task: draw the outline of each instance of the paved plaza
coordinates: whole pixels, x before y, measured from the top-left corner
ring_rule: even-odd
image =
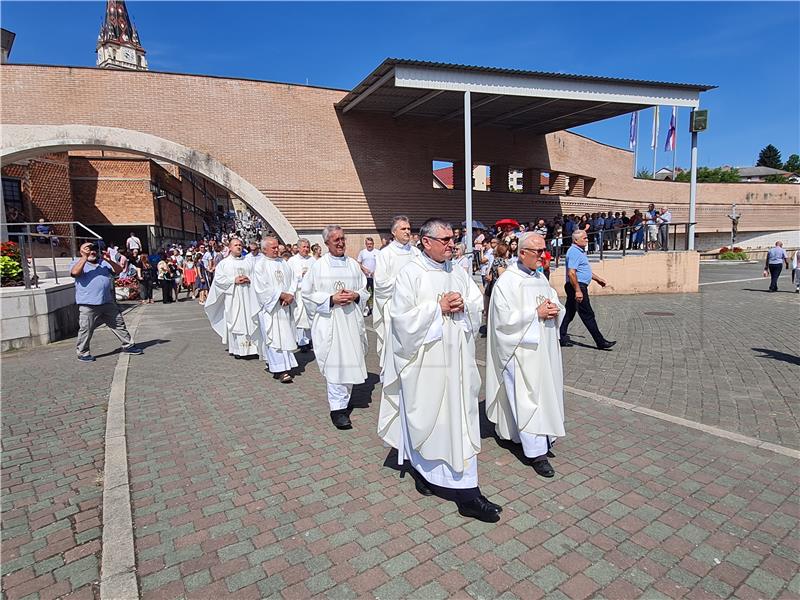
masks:
[[[567,436],[554,447],[555,479],[540,479],[512,446],[495,438],[490,423],[483,423],[479,473],[484,494],[504,507],[500,523],[488,524],[462,518],[452,503],[418,495],[411,480],[385,465],[389,452],[375,435],[379,397],[376,356],[369,356],[370,380],[355,390],[352,431],[337,431],[330,423],[324,385],[312,355],[300,355],[302,372],[293,385],[282,385],[265,373],[263,362],[229,358],[196,302],[130,308],[126,316],[146,354],[130,357],[125,398],[130,495],[139,593],[144,598],[477,598],[534,600],[540,598],[800,598],[798,508],[800,337],[797,318],[800,301],[785,276],[778,294],[767,294],[760,276],[760,265],[703,265],[699,294],[601,297],[593,299],[602,331],[619,342],[612,352],[598,352],[584,343],[590,339],[578,320],[571,327],[577,346],[565,349]],[[115,337],[101,329],[92,344],[97,363],[77,363],[72,340],[3,355],[2,588],[3,598],[100,598],[106,405],[118,358]]]

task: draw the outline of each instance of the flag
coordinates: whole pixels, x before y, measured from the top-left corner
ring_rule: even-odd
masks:
[[[638,111],[631,113],[630,127],[629,138],[629,148],[634,149],[637,143],[638,125]]]
[[[656,149],[658,145],[659,123],[659,106],[655,106],[654,109],[653,125],[652,127],[651,148]]]
[[[676,125],[677,107],[673,106],[670,122],[665,144],[664,151],[674,151],[676,146]]]

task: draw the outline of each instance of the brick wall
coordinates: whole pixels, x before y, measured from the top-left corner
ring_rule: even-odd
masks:
[[[42,218],[49,222],[74,220],[72,192],[70,187],[68,158],[66,153],[52,153],[18,164],[13,164],[2,167],[2,176],[20,179],[26,218],[30,222],[35,222]],[[56,233],[63,235],[67,230],[62,227],[56,227]]]
[[[88,225],[98,225],[153,224],[155,220],[152,193],[150,189],[150,174],[149,161],[141,159],[107,158],[81,156],[74,153],[70,157],[70,175],[75,206],[76,219]]]
[[[354,112],[342,116],[333,105],[345,95],[344,91],[254,81],[162,73],[4,64],[0,69],[0,86],[14,92],[14,102],[4,102],[0,108],[0,122],[39,124],[85,124],[127,128],[156,135],[212,155],[264,192],[298,230],[310,230],[335,219],[348,228],[369,231],[384,227],[393,212],[409,212],[418,220],[436,214],[452,215],[453,220],[463,220],[463,190],[431,190],[431,163],[433,159],[457,161],[463,157],[463,129],[459,121],[443,123]],[[567,132],[525,136],[501,129],[478,128],[473,131],[473,159],[476,164],[499,164],[586,177],[589,198],[489,192],[475,192],[476,217],[490,221],[504,216],[531,217],[559,212],[597,211],[604,207],[644,208],[649,201],[668,206],[678,215],[687,215],[689,184],[632,179],[632,153]],[[698,230],[713,231],[726,225],[725,213],[735,201],[744,214],[740,230],[800,227],[800,186],[760,184],[710,184],[698,186]]]

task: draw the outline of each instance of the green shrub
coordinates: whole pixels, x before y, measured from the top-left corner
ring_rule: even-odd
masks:
[[[748,260],[748,256],[745,252],[741,251],[736,252],[728,250],[730,251],[722,252],[718,255],[719,260],[738,260],[743,261]]]
[[[4,283],[16,282],[22,279],[22,269],[18,260],[8,256],[0,256],[0,279],[2,279]]]

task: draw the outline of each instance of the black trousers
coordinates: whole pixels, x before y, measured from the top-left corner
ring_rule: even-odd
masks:
[[[565,290],[567,295],[566,306],[566,314],[560,327],[560,335],[562,340],[568,339],[568,327],[577,312],[587,329],[593,337],[595,344],[601,344],[605,339],[599,330],[596,320],[595,315],[590,303],[587,284],[579,283],[579,287],[583,294],[583,298],[582,302],[577,302],[575,296],[575,291],[571,282],[568,281],[565,285]]]
[[[432,483],[428,481],[413,468],[409,464],[408,471],[415,480],[418,478],[433,491],[436,496],[445,500],[451,501],[458,504],[473,501],[481,495],[480,487],[468,488],[447,488]]]
[[[771,278],[769,290],[772,291],[778,291],[778,280],[783,268],[783,264],[769,264],[768,266]]]
[[[161,288],[162,294],[162,303],[169,303],[173,302],[173,297],[172,292],[174,285],[174,281],[171,279],[160,279],[159,282]]]

